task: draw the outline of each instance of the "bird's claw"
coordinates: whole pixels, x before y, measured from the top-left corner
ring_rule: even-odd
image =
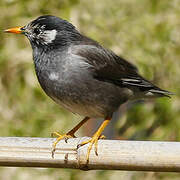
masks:
[[[57,144],[60,140],[65,139],[66,144],[68,142],[66,141],[70,138],[74,138],[76,136],[73,134],[67,134],[69,133],[65,134],[61,135],[61,134],[57,132],[55,132],[51,133],[51,135],[52,137],[57,136],[57,138],[53,144],[52,147],[52,158],[54,158],[54,155],[56,147]]]
[[[97,145],[98,147],[98,141],[99,139],[103,139],[106,137],[104,135],[100,135],[100,137],[98,134],[94,134],[92,138],[81,143],[77,145],[77,149],[82,146],[89,143],[89,146],[87,151],[86,160],[86,164],[90,163],[89,162],[90,151],[91,151],[93,144],[94,146],[95,154],[98,156],[97,148],[98,150]]]

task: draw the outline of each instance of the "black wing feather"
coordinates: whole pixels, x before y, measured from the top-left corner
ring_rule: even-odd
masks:
[[[169,92],[161,89],[154,85],[150,82],[138,74],[138,69],[132,64],[121,57],[118,56],[110,50],[106,49],[101,46],[96,42],[88,38],[84,41],[85,43],[86,44],[82,44],[76,45],[72,47],[72,51],[73,53],[82,57],[86,60],[85,61],[93,67],[95,73],[95,77],[99,80],[108,82],[112,83],[121,87],[135,88],[139,88],[139,90],[144,91],[148,91],[154,93],[156,93],[163,96],[167,96],[173,94]]]

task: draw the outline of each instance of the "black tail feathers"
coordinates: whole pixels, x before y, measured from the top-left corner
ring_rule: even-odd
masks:
[[[165,90],[163,90],[156,86],[152,84],[152,83],[145,79],[141,77],[135,77],[137,78],[130,77],[132,78],[123,78],[121,79],[122,85],[123,85],[130,88],[135,88],[139,89],[140,93],[144,94],[145,97],[164,97],[162,96],[169,97],[170,99],[170,95],[174,95],[175,94]]]

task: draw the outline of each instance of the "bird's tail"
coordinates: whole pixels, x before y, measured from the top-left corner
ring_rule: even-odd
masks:
[[[135,89],[138,89],[138,92],[136,92],[140,95],[138,96],[150,98],[157,97],[164,97],[162,96],[169,97],[170,99],[170,95],[174,95],[175,94],[165,90],[163,90],[153,84],[147,80],[139,76],[140,77],[133,78],[135,77],[128,78],[124,78],[120,79],[123,81],[121,81],[124,86]]]
[[[164,90],[161,89],[155,86],[153,88],[148,90],[148,92],[144,95],[148,96],[150,95],[151,97],[151,95],[155,97],[163,97],[163,96],[171,98],[171,95],[174,95],[174,93]],[[150,94],[148,95],[148,93],[152,93]]]

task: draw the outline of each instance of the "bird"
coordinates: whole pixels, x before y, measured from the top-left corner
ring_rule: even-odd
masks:
[[[37,18],[26,25],[5,30],[5,32],[25,35],[29,39],[33,52],[33,60],[37,77],[40,84],[45,93],[58,104],[71,112],[85,117],[81,122],[65,134],[61,134],[58,132],[51,133],[57,137],[52,146],[52,156],[54,157],[56,146],[59,141],[63,139],[74,138],[77,130],[91,118],[103,118],[104,120],[98,129],[90,139],[78,144],[82,146],[89,143],[86,156],[86,162],[89,163],[89,157],[93,146],[94,146],[96,155],[98,155],[98,140],[105,137],[102,134],[104,128],[110,123],[113,113],[124,103],[136,99],[163,97],[170,97],[173,93],[163,90],[146,79],[139,74],[137,67],[122,57],[119,56],[109,49],[105,48],[96,41],[84,35],[78,31],[76,27],[66,20],[52,15],[44,15]]]

